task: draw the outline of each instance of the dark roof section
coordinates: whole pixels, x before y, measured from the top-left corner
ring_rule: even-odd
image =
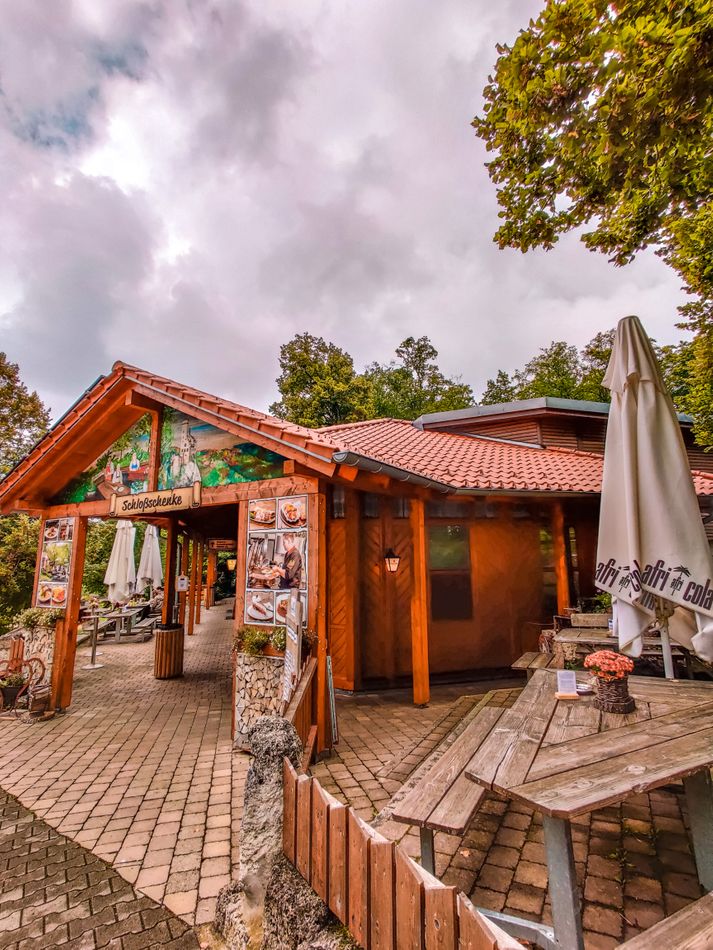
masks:
[[[475,420],[489,417],[509,415],[539,415],[548,411],[568,413],[578,415],[608,415],[609,403],[551,397],[537,397],[533,398],[489,405],[478,405],[461,410],[424,414],[414,421],[414,425],[422,429],[447,427],[450,423],[461,424],[471,419]],[[678,413],[679,422],[690,426],[694,420],[690,415]]]

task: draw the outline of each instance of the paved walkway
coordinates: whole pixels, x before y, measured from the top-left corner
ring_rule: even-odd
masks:
[[[86,671],[80,667],[89,661],[86,647],[78,651],[73,702],[67,713],[45,723],[27,723],[13,719],[0,719],[0,786],[54,828],[109,862],[124,879],[150,898],[164,904],[192,925],[212,921],[218,890],[230,880],[231,863],[236,864],[242,792],[248,758],[231,756],[231,622],[226,622],[224,606],[204,613],[204,622],[186,642],[185,676],[178,680],[158,681],[153,678],[153,643],[100,643],[102,670]]]
[[[37,818],[10,796],[0,792],[0,947],[4,950],[44,950],[62,946],[76,950],[110,947],[131,950],[159,947],[166,950],[199,950],[199,941],[188,924],[149,898],[137,893],[127,881],[102,861]]]
[[[587,950],[609,950],[701,896],[688,840],[685,802],[680,782],[573,821],[574,854],[578,876],[584,895],[583,917]],[[475,690],[483,692],[499,684],[482,684],[469,690],[471,696],[454,701],[454,695],[466,692],[461,688],[435,689],[429,709],[414,709],[407,694],[337,697],[340,737],[337,756],[317,764],[312,770],[327,790],[356,809],[362,817],[369,821],[472,704]],[[436,870],[441,879],[467,893],[476,905],[551,923],[542,821],[540,817],[521,805],[488,794],[464,838],[439,833],[435,834]],[[390,820],[379,825],[379,832],[399,842],[414,859],[421,854],[417,829]],[[500,705],[511,703],[517,691],[502,690],[493,701]]]

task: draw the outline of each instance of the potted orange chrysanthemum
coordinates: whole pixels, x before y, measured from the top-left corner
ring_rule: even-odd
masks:
[[[617,652],[606,650],[601,650],[588,655],[584,660],[584,666],[594,675],[596,682],[596,704],[602,711],[618,713],[628,713],[633,711],[635,707],[635,700],[630,695],[628,689],[628,675],[633,671],[634,665],[631,659]]]

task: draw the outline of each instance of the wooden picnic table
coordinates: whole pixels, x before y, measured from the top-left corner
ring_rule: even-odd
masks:
[[[608,628],[563,628],[554,635],[554,652],[559,657],[563,652],[562,647],[567,644],[574,644],[577,649],[578,653],[587,653],[602,649],[619,650],[617,639],[609,634]],[[663,655],[660,635],[655,634],[642,637],[642,658],[646,658],[662,660]],[[671,655],[684,661],[687,675],[691,677],[689,652],[677,644],[671,643]]]
[[[395,821],[419,827],[422,866],[435,876],[434,831],[441,831],[449,834],[462,836],[470,824],[485,794],[485,789],[476,785],[465,776],[464,771],[473,754],[503,712],[502,708],[488,706],[494,694],[491,690],[479,701],[469,717],[469,721],[463,730],[441,755],[437,749],[437,760],[427,772],[396,805],[391,816]]]
[[[131,628],[133,621],[137,614],[143,610],[145,605],[140,606],[124,610],[117,610],[105,615],[105,619],[109,620],[114,622],[115,641],[120,642],[122,632],[126,631],[128,637],[131,633]]]
[[[713,794],[710,769],[713,764],[713,684],[642,677],[629,677],[630,694],[636,699],[636,710],[626,715],[603,713],[595,706],[593,697],[557,701],[555,672],[537,669],[512,707],[503,711],[464,769],[466,776],[481,786],[542,812],[554,928],[509,916],[484,911],[514,936],[523,936],[553,950],[583,950],[580,898],[576,881],[570,822],[572,818],[683,778],[699,880],[707,892],[713,890]],[[577,674],[584,683],[590,675]]]

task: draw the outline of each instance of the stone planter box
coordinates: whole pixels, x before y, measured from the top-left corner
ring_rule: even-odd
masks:
[[[255,656],[239,652],[234,655],[235,683],[235,741],[242,745],[246,744],[249,730],[261,716],[279,716],[282,702],[282,684],[284,661],[283,656],[275,657],[262,655]]]

